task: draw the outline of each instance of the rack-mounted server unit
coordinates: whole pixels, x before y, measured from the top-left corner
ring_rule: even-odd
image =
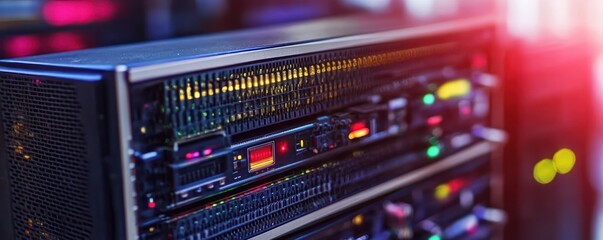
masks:
[[[0,61],[0,86],[2,190],[2,232],[7,238],[68,239],[236,239],[322,236],[311,224],[327,220],[323,226],[335,226],[352,211],[367,211],[367,222],[390,222],[379,226],[390,229],[390,239],[410,239],[431,235],[450,239],[468,235],[471,231],[447,233],[445,227],[470,216],[479,217],[475,212],[490,205],[489,167],[475,167],[461,180],[441,188],[418,182],[434,179],[442,172],[461,172],[474,162],[489,163],[492,146],[483,136],[490,122],[491,103],[493,22],[491,18],[478,16],[461,19],[403,24],[398,19],[349,18],[148,43],[95,49]],[[413,190],[428,196],[419,201],[406,195]],[[400,214],[401,219],[389,219],[382,211]],[[404,219],[404,209],[415,209]],[[426,220],[434,226],[426,229]]]

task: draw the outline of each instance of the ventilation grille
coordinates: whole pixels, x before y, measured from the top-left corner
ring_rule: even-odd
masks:
[[[371,48],[330,52],[253,65],[186,76],[164,82],[166,116],[170,118],[175,130],[175,136],[179,138],[198,135],[206,131],[222,129],[231,134],[253,129],[346,105],[362,100],[361,96],[369,92],[372,88],[386,84],[392,80],[375,74],[380,68],[406,60],[427,56],[451,49],[454,44],[440,44],[408,49],[385,51],[381,49]]]
[[[15,236],[19,239],[85,239],[91,236],[92,220],[87,192],[89,175],[82,124],[79,120],[81,107],[77,101],[75,87],[72,83],[52,80],[45,80],[13,75],[0,75],[0,101],[4,130],[4,140],[7,146],[8,166]]]
[[[457,43],[450,42],[441,44],[398,50],[393,45],[382,48],[372,47],[350,50],[328,52],[202,72],[174,78],[164,81],[162,86],[149,89],[144,95],[163,100],[145,102],[140,112],[141,125],[137,127],[148,136],[163,131],[167,128],[172,130],[171,136],[176,139],[183,139],[197,136],[218,130],[223,130],[229,134],[235,134],[306,116],[333,109],[344,107],[362,101],[377,87],[392,83],[398,76],[382,75],[382,69],[405,62],[453,50]]]

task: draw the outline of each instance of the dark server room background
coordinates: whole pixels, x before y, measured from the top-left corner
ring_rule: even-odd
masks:
[[[66,51],[119,44],[156,40],[289,23],[357,14],[380,15],[395,15],[405,19],[459,18],[480,11],[492,11],[498,18],[497,54],[501,60],[497,73],[501,78],[497,98],[504,106],[504,110],[495,114],[495,123],[507,133],[500,139],[506,141],[504,149],[498,153],[503,160],[499,170],[502,176],[497,183],[504,187],[498,201],[508,215],[504,239],[603,239],[603,128],[600,123],[603,118],[603,57],[601,50],[603,33],[603,0],[509,0],[505,1],[463,0],[258,0],[250,1],[218,0],[0,0],[0,59]],[[568,174],[549,176],[539,163],[544,159],[552,159],[555,154],[566,154],[571,150],[576,156],[575,165]]]

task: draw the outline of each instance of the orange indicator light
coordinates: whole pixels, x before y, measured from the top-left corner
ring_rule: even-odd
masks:
[[[361,138],[366,136],[370,134],[370,129],[367,127],[365,122],[363,121],[359,122],[357,122],[352,124],[351,127],[348,137],[351,140]]]

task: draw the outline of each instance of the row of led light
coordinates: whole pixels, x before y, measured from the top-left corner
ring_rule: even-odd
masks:
[[[308,66],[310,67],[300,67],[296,69],[293,65],[289,64],[291,69],[278,72],[276,68],[272,68],[272,73],[266,73],[257,75],[253,72],[246,73],[242,76],[231,74],[227,86],[218,87],[214,87],[209,83],[207,90],[199,92],[197,85],[193,88],[190,83],[190,79],[188,79],[186,89],[181,88],[174,81],[171,87],[166,85],[166,90],[172,89],[177,91],[180,101],[191,100],[194,98],[209,96],[223,92],[228,92],[248,88],[255,88],[284,81],[295,79],[299,77],[305,77],[327,72],[352,69],[382,65],[395,61],[409,59],[432,54],[453,48],[457,44],[451,43],[445,43],[431,46],[427,46],[401,50],[344,60],[332,61]],[[218,76],[215,80],[221,80]],[[229,79],[224,76],[224,80]],[[239,85],[239,78],[241,83]]]
[[[437,99],[443,100],[447,100],[458,97],[465,96],[471,91],[471,83],[466,79],[455,79],[447,82],[443,84],[433,93],[428,93],[422,96],[422,101],[424,105],[430,106],[434,104]],[[433,144],[427,148],[426,153],[429,158],[433,158],[438,157],[441,151],[440,146]],[[435,118],[431,117],[433,118],[429,118],[427,123],[430,125],[437,125],[442,121],[441,117],[439,118]]]

